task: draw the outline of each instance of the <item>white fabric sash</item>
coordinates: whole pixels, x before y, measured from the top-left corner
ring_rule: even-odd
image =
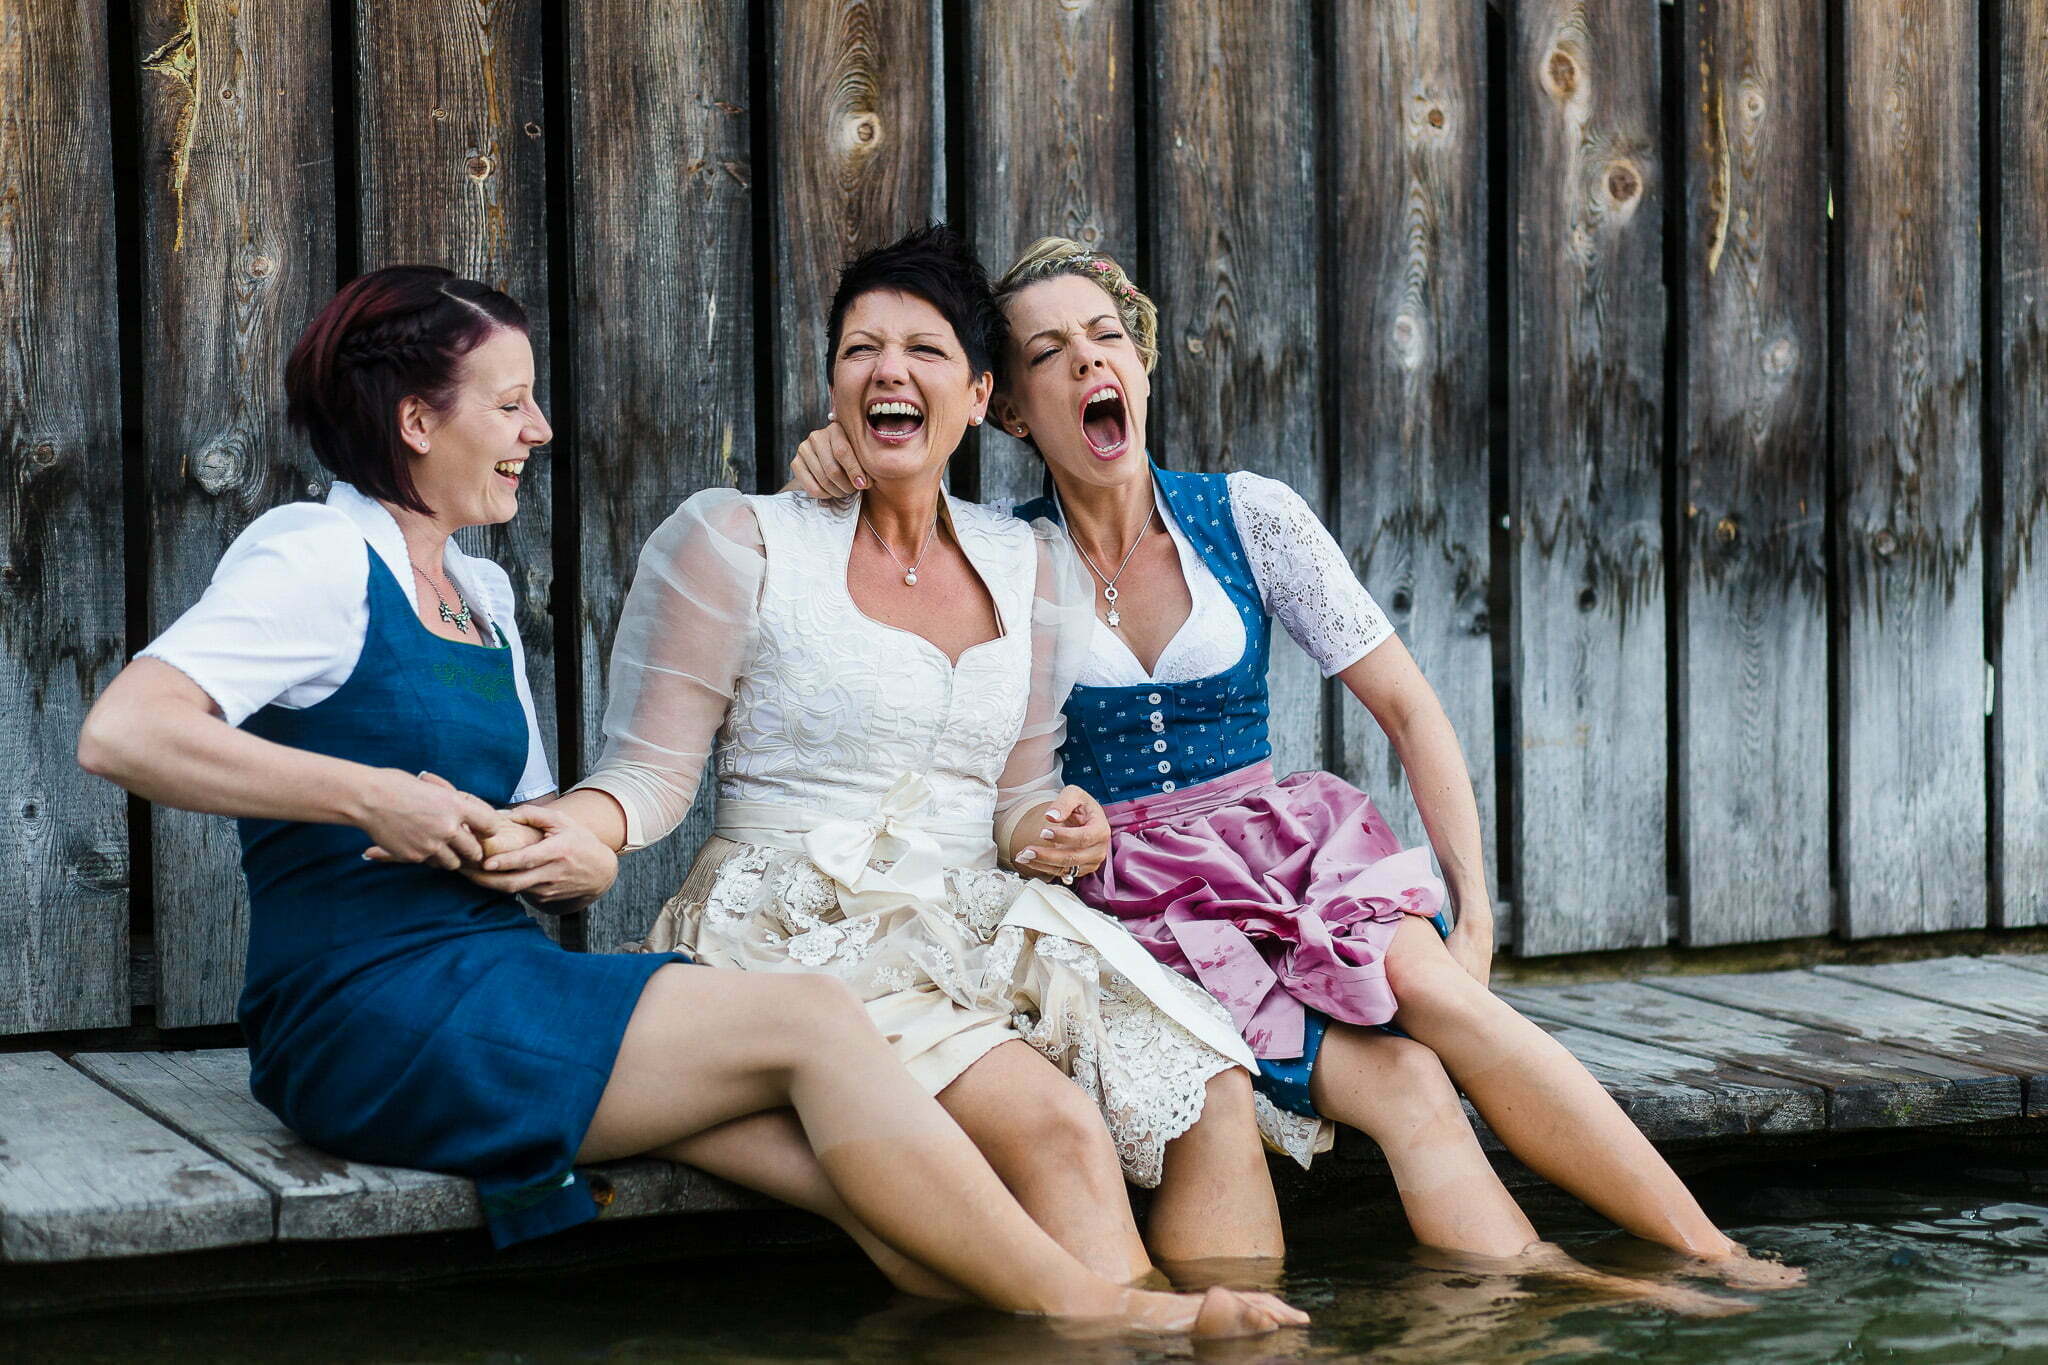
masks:
[[[995,861],[990,825],[917,819],[931,798],[931,788],[919,774],[904,774],[890,787],[874,814],[864,819],[776,803],[720,801],[716,833],[725,838],[803,852],[832,880],[845,921],[907,907],[954,930],[952,915],[944,908],[946,866],[991,867]],[[1256,1072],[1254,1055],[1222,1012],[1198,1010],[1178,980],[1117,923],[1089,908],[1065,886],[1027,878],[1001,923],[1087,945],[1180,1026],[1232,1062]],[[868,866],[872,860],[894,860],[886,871]]]

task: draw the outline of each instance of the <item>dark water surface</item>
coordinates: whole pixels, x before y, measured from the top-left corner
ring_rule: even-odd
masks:
[[[896,1301],[859,1259],[835,1250],[801,1250],[507,1280],[134,1309],[0,1326],[0,1352],[10,1363],[119,1361],[468,1362],[936,1362],[1216,1360],[1220,1361],[1535,1362],[1626,1359],[1642,1362],[2048,1362],[2048,1149],[2026,1157],[1956,1150],[1871,1161],[1727,1168],[1692,1181],[1712,1213],[1741,1240],[1810,1268],[1806,1289],[1738,1296],[1758,1307],[1740,1316],[1693,1320],[1539,1281],[1424,1265],[1398,1219],[1386,1211],[1292,1219],[1287,1295],[1316,1315],[1314,1328],[1258,1341],[1210,1346],[1077,1337],[979,1310]],[[1595,1263],[1642,1265],[1645,1247],[1605,1231],[1590,1215],[1551,1206],[1536,1221],[1558,1241]]]

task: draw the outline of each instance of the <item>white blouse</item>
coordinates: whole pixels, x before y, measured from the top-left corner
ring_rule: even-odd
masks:
[[[1359,661],[1395,633],[1391,623],[1352,571],[1341,549],[1306,502],[1286,483],[1244,470],[1227,475],[1233,519],[1265,608],[1329,677]],[[1148,673],[1123,639],[1098,619],[1078,682],[1083,685],[1116,686],[1190,682],[1228,671],[1247,647],[1243,621],[1219,581],[1182,530],[1155,482],[1155,505],[1174,542],[1193,605],[1189,615]]]
[[[229,724],[238,726],[266,705],[302,710],[331,696],[353,673],[368,633],[368,562],[364,544],[379,555],[417,611],[415,579],[399,526],[383,506],[345,482],[336,481],[324,503],[294,502],[268,511],[248,527],[225,552],[202,598],[139,653],[185,672],[218,705]],[[512,655],[516,689],[528,729],[528,760],[511,803],[530,801],[555,790],[530,692],[508,576],[494,562],[466,554],[451,539],[445,550],[443,568],[481,618],[481,628],[497,627]]]

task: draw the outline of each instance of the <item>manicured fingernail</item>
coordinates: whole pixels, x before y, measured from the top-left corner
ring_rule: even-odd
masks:
[[[1038,838],[1043,841],[1052,839],[1053,831],[1049,828],[1041,830]]]
[[[855,482],[856,488],[865,489],[867,486],[867,481],[863,478],[856,478]]]
[[[1027,863],[1035,860],[1037,854],[1035,849],[1027,848],[1018,854],[1015,861],[1019,863]]]
[[[1048,820],[1057,821],[1064,819],[1064,813],[1058,810],[1053,810],[1048,812]]]

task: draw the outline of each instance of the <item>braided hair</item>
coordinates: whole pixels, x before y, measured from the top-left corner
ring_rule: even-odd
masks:
[[[529,334],[528,318],[518,303],[500,291],[436,266],[401,265],[370,272],[346,284],[302,333],[286,364],[287,420],[307,438],[323,467],[373,497],[430,516],[432,511],[419,496],[412,477],[413,453],[399,435],[398,406],[405,397],[415,397],[437,411],[445,410],[459,382],[463,357],[502,328]]]
[[[1158,310],[1152,299],[1139,289],[1115,260],[1066,237],[1048,236],[1035,240],[997,280],[992,290],[998,307],[1006,306],[1009,299],[1030,285],[1065,274],[1086,279],[1098,285],[1113,300],[1125,329],[1132,340],[1148,373],[1154,369],[1158,356]]]

